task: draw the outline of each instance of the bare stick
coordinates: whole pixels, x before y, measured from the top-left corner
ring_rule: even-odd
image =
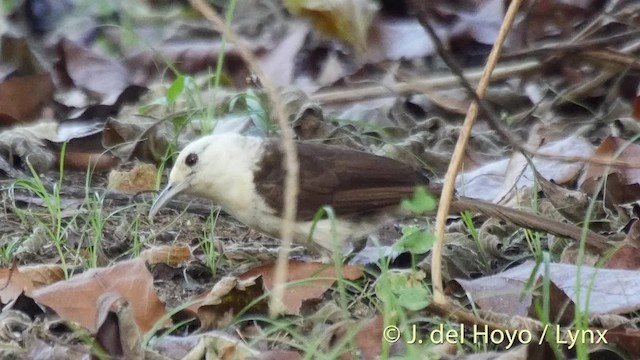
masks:
[[[475,100],[470,106],[459,137],[455,147],[449,167],[447,171],[440,198],[436,220],[436,241],[433,248],[431,269],[435,303],[442,304],[446,304],[446,298],[444,294],[443,287],[441,270],[442,262],[442,250],[444,238],[446,219],[448,215],[454,190],[455,182],[456,177],[464,157],[464,151],[470,135],[473,124],[477,116],[479,108],[478,104]],[[479,98],[483,97],[490,82],[491,78],[491,74],[496,65],[504,42],[507,34],[513,22],[522,0],[514,0],[510,4],[500,29],[495,43],[488,58],[486,66],[477,88],[476,92]]]

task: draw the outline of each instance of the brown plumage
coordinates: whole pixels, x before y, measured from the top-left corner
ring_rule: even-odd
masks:
[[[331,205],[337,216],[364,215],[398,206],[403,198],[411,197],[417,185],[429,186],[429,179],[417,171],[398,161],[364,152],[324,145],[298,142],[297,147],[300,167],[299,174],[300,181],[299,186],[297,220],[311,220],[319,208],[325,205]],[[285,172],[282,166],[283,155],[279,142],[271,140],[265,144],[265,150],[259,167],[255,173],[256,190],[278,214],[282,215],[284,182]]]

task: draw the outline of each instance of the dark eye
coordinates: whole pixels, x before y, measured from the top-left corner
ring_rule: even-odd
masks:
[[[191,167],[196,164],[198,160],[198,156],[194,153],[189,153],[185,159],[185,164],[190,167]]]

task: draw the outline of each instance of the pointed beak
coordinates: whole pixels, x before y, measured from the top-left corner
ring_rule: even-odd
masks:
[[[174,197],[181,193],[187,189],[189,185],[188,181],[185,180],[177,184],[168,184],[162,191],[155,200],[152,205],[148,217],[150,222],[152,222],[154,217],[160,209]]]

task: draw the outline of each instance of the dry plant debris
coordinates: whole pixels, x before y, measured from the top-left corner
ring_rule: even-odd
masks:
[[[625,358],[640,358],[636,278],[640,278],[639,207],[640,64],[639,2],[632,0],[525,0],[520,8],[486,92],[455,183],[456,193],[533,212],[590,229],[609,240],[604,251],[595,252],[580,243],[506,224],[485,214],[466,213],[448,219],[441,261],[448,305],[433,303],[431,276],[433,218],[406,218],[371,235],[361,252],[339,264],[314,262],[305,248],[294,249],[288,261],[281,313],[269,315],[266,302],[274,290],[275,257],[281,241],[254,232],[202,199],[176,198],[150,223],[146,217],[155,191],[162,185],[179,149],[204,134],[230,132],[269,137],[282,136],[275,117],[283,116],[298,140],[337,145],[391,157],[421,169],[436,181],[444,180],[464,117],[475,98],[467,90],[476,87],[510,2],[495,0],[430,1],[392,0],[229,0],[213,2],[220,19],[227,19],[225,37],[190,2],[158,0],[96,4],[74,0],[3,1],[0,15],[0,357],[33,359],[102,357],[141,359],[338,359],[417,358],[468,359]],[[473,326],[486,328],[506,339],[473,337]],[[509,342],[508,333],[532,335]],[[444,48],[430,36],[425,26],[431,26]],[[273,105],[273,98],[281,99],[281,115]],[[460,71],[449,69],[452,58]]]

